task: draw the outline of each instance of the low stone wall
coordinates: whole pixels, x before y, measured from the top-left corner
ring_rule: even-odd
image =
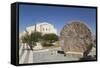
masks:
[[[71,51],[65,53],[66,55],[67,56],[75,58],[82,58],[83,57],[83,53],[81,52],[69,52]]]

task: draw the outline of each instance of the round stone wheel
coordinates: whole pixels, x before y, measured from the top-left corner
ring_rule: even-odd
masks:
[[[66,53],[68,52],[69,53],[79,54],[83,54],[86,53],[86,56],[91,49],[92,47],[91,43],[92,45],[92,38],[90,29],[83,23],[79,22],[75,21],[77,22],[71,22],[70,24],[66,24],[61,31],[60,36],[60,40],[63,51]]]

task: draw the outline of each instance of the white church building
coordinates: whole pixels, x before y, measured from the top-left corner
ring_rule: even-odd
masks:
[[[26,27],[25,31],[24,31],[18,35],[20,36],[18,37],[24,36],[26,32],[27,31],[30,35],[31,33],[36,31],[37,32],[41,32],[43,34],[48,34],[53,33],[57,35],[57,31],[55,27],[53,27],[55,26],[46,22],[41,22],[43,23],[39,23],[28,27]]]
[[[55,27],[54,26],[54,25],[44,22],[42,23],[36,24],[32,26],[26,28],[26,31],[30,32],[28,33],[30,34],[35,31],[37,32],[41,32],[43,34],[47,34],[52,33],[57,34],[57,31]]]
[[[44,22],[42,23],[36,24],[32,26],[26,27],[25,31],[23,31],[23,32],[19,34],[19,40],[20,44],[23,44],[21,38],[23,36],[26,34],[26,30],[30,35],[31,33],[36,31],[37,32],[41,32],[44,36],[44,34],[48,34],[53,33],[57,35],[57,31],[55,27],[53,27],[55,26],[46,22]],[[37,46],[34,47],[34,49],[42,49],[42,48],[41,44],[37,42]]]

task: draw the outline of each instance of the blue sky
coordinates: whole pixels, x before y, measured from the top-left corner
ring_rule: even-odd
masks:
[[[87,24],[93,33],[94,35],[96,31],[96,9],[92,8],[81,8],[75,7],[77,8],[73,7],[75,8],[71,7],[57,7],[47,6],[31,5],[20,4],[19,7],[19,32],[23,32],[24,31],[26,27],[31,26],[37,23],[46,22],[53,24],[56,28],[59,34],[64,25],[70,22],[70,21],[77,20],[85,22],[85,24]]]

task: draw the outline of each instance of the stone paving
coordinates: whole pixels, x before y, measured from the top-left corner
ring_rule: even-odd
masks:
[[[19,53],[19,62],[20,64],[31,63],[37,63],[48,62],[52,62],[65,61],[76,61],[80,59],[76,58],[65,56],[62,54],[57,53],[57,50],[60,50],[60,48],[44,49],[40,50],[35,51],[37,50],[34,51],[33,49],[33,51],[24,49],[26,47],[20,46]]]

